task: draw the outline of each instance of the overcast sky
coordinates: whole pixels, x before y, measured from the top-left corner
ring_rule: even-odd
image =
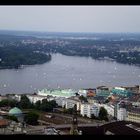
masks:
[[[140,32],[140,6],[0,6],[0,29],[17,30],[26,30],[41,31],[72,32]]]

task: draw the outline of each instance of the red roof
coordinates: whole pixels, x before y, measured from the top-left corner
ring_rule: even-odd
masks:
[[[3,126],[4,126],[8,125],[8,121],[4,119],[1,119],[0,122],[0,127]]]

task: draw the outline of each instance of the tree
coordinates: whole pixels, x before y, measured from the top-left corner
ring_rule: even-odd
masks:
[[[15,107],[16,106],[18,102],[17,101],[12,99],[13,100],[7,99],[3,99],[5,100],[0,101],[0,107],[10,106],[11,107]]]
[[[9,100],[7,99],[3,99],[5,100],[0,101],[0,107],[10,106],[9,105]]]
[[[18,122],[18,120],[16,116],[12,115],[8,115],[7,117],[6,115],[6,119],[12,120],[16,122]]]
[[[32,105],[30,101],[26,95],[23,95],[22,94],[21,99],[19,103],[19,107],[23,109],[27,109],[32,108]]]
[[[87,118],[87,115],[85,113],[84,117]]]
[[[56,102],[57,101],[51,100],[53,101],[48,101],[47,99],[43,99],[41,104],[40,105],[40,110],[45,111],[53,111],[53,107],[54,108],[58,106]]]
[[[99,118],[100,120],[104,120],[108,121],[108,116],[107,118],[108,115],[107,110],[103,107],[101,107],[99,113]]]
[[[69,114],[73,114],[74,110],[74,108],[70,108],[68,109],[67,110],[68,115]]]
[[[51,106],[53,108],[58,106],[55,100],[50,101],[49,103]]]
[[[97,117],[93,114],[91,114],[91,119],[97,119]]]
[[[40,110],[41,105],[41,101],[39,99],[35,104],[35,109]]]
[[[27,124],[33,125],[37,125],[38,124],[38,120],[39,116],[36,112],[29,112],[29,113],[25,115],[24,120]]]
[[[48,111],[48,100],[47,99],[43,99],[41,104],[40,105],[40,110],[44,111]]]

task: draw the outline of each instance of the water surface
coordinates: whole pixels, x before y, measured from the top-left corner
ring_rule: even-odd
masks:
[[[67,56],[59,54],[53,54],[52,56],[52,60],[49,62],[39,65],[37,65],[27,66],[22,69],[12,69],[0,70],[0,92],[1,94],[10,93],[31,93],[35,92],[39,89],[48,88],[71,88],[75,89],[86,88],[93,88],[101,85],[112,86],[131,86],[135,85],[140,84],[140,67],[127,65],[114,62],[107,61],[103,61],[95,60],[89,57]]]

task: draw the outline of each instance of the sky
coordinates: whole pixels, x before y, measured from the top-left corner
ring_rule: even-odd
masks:
[[[0,6],[0,30],[12,30],[39,31],[60,32],[140,32],[140,6],[66,6],[62,6],[58,5],[60,6]]]

